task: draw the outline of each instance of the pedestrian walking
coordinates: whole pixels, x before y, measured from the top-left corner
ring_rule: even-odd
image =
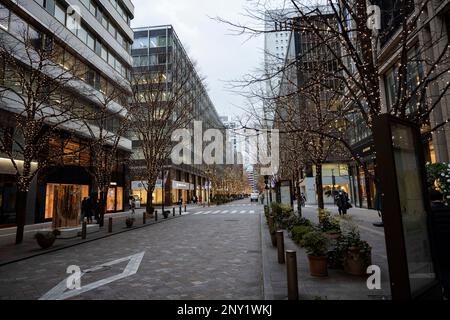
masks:
[[[264,193],[261,193],[260,197],[261,201],[261,204],[264,204],[265,197]]]
[[[130,196],[130,201],[129,199],[131,213],[133,214],[135,213],[136,203],[135,198],[132,196]]]
[[[84,198],[83,199],[81,205],[81,210],[80,223],[83,223],[84,220],[87,215],[87,211],[88,209],[87,204],[87,200],[88,198],[86,197]]]
[[[304,193],[301,193],[301,197],[300,202],[301,200],[301,205],[302,207],[306,207],[306,195],[305,197]]]
[[[100,202],[98,198],[96,198],[94,202],[93,208],[94,212],[94,218],[98,224],[100,221]]]
[[[86,201],[86,213],[87,223],[90,224],[92,223],[92,219],[94,207],[94,205],[93,201],[91,197],[88,197]]]
[[[336,198],[336,204],[338,207],[339,215],[345,215],[347,214],[347,210],[351,207],[348,196],[346,192],[341,190],[338,194]]]

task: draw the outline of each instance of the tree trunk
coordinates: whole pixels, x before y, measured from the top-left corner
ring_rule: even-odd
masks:
[[[295,179],[296,198],[297,198],[298,213],[299,217],[302,217],[302,213],[301,196],[300,179],[298,172],[297,173]]]
[[[26,215],[27,199],[28,193],[27,191],[23,191],[17,190],[16,197],[16,202],[15,206],[16,214],[16,223],[17,227],[16,236],[16,244],[20,244],[23,242],[24,232],[24,228],[26,220]]]
[[[101,190],[100,192],[99,207],[100,215],[99,220],[100,218],[99,225],[101,227],[105,226],[104,225],[104,217],[106,213],[107,205],[106,207],[107,201],[107,192],[105,192]]]
[[[316,167],[316,190],[317,194],[318,204],[319,209],[324,209],[324,201],[323,192],[322,173],[322,164],[317,164]]]

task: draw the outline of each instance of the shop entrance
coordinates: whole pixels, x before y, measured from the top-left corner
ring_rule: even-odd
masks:
[[[57,228],[66,227],[76,227],[80,225],[81,205],[82,199],[89,197],[89,185],[57,184],[47,184],[46,195],[45,220],[53,220],[53,227]]]

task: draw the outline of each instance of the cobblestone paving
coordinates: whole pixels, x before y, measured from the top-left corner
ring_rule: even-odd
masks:
[[[247,199],[230,206],[220,206],[221,211],[229,210],[229,214],[190,215],[164,223],[107,238],[9,265],[0,268],[0,299],[39,299],[69,276],[66,272],[68,265],[78,265],[84,270],[118,259],[145,252],[144,256],[136,274],[104,285],[71,298],[74,299],[263,299],[260,227],[260,214],[232,214],[233,210],[245,211],[254,210],[260,212],[263,208],[256,206],[249,208]],[[104,268],[87,274],[81,278],[82,286],[120,273],[128,263],[126,261],[109,268]]]

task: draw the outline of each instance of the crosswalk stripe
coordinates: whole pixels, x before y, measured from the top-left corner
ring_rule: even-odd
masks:
[[[234,214],[237,213],[237,210],[234,210],[230,213]]]
[[[207,211],[203,212],[203,215],[206,215],[210,213],[212,211]]]
[[[222,210],[222,214],[225,214],[229,212],[228,210],[224,210],[223,212]]]
[[[211,213],[213,214],[217,214],[221,212],[221,210],[217,210],[217,211]]]
[[[250,214],[254,214],[255,212],[256,211],[252,210],[251,209]]]
[[[243,210],[239,213],[242,214],[246,213],[246,210]]]
[[[198,212],[194,213],[194,215],[198,215],[202,213],[203,212]]]

